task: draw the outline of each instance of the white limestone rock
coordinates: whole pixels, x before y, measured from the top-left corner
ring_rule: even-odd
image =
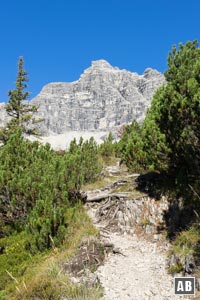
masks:
[[[146,69],[143,75],[139,75],[136,73],[132,73],[126,70],[121,70],[116,67],[112,67],[106,60],[99,60],[92,62],[91,66],[84,71],[79,80],[69,83],[63,82],[59,82],[47,84],[35,98],[30,101],[32,104],[40,106],[36,116],[44,118],[44,122],[39,124],[40,128],[45,135],[65,133],[71,131],[103,131],[107,132],[111,131],[116,132],[122,125],[130,123],[134,119],[141,121],[144,119],[147,109],[150,105],[151,100],[156,89],[165,82],[164,76],[156,70],[150,69]],[[2,104],[0,107],[0,125],[5,124],[7,118]]]

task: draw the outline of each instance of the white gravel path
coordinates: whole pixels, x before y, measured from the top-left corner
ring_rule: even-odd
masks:
[[[120,250],[121,254],[110,254],[104,265],[99,267],[97,271],[97,275],[105,291],[104,300],[167,300],[188,299],[185,298],[174,296],[173,287],[173,278],[166,272],[166,256],[157,248],[156,243],[150,243],[139,238],[135,235],[131,236],[112,233],[109,236],[109,241],[114,244],[115,248]]]

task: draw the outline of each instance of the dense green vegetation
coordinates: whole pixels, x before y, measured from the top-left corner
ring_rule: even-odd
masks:
[[[97,285],[97,287],[89,288],[85,286],[76,286],[71,283],[67,275],[61,271],[62,269],[62,265],[66,263],[71,256],[75,254],[83,238],[96,235],[97,233],[85,211],[81,205],[77,205],[66,210],[65,216],[68,221],[68,226],[65,233],[65,239],[61,247],[55,247],[51,250],[47,251],[39,252],[33,255],[25,246],[28,238],[26,232],[14,233],[8,237],[2,238],[0,240],[0,250],[4,246],[4,250],[0,256],[0,299],[3,300],[7,299],[11,300],[22,299],[26,300],[33,299],[48,300],[50,299],[55,300],[64,297],[76,300],[86,299],[91,300],[100,298],[101,291]]]
[[[192,190],[193,197],[196,198],[195,194],[199,194],[200,156],[200,124],[199,120],[200,110],[200,50],[198,46],[198,41],[188,42],[184,45],[180,44],[178,48],[174,46],[169,54],[168,61],[168,69],[165,73],[166,85],[159,88],[154,96],[151,107],[148,112],[144,122],[140,127],[134,120],[132,125],[126,127],[121,140],[119,144],[119,148],[123,159],[131,170],[156,170],[170,175],[174,180],[176,184],[186,188],[188,192]]]
[[[111,132],[110,132],[108,136],[100,146],[99,149],[100,153],[104,158],[108,158],[113,156],[115,153],[115,143],[113,143],[113,139],[114,139]]]
[[[39,132],[34,127],[33,113],[38,109],[23,101],[29,96],[26,90],[27,73],[23,69],[23,59],[19,58],[18,71],[15,90],[9,92],[9,101],[5,108],[10,117],[9,121],[5,127],[1,129],[0,136],[3,143],[0,149],[0,291],[0,299],[4,299],[3,296],[12,281],[18,282],[18,278],[25,275],[30,266],[41,260],[45,253],[51,253],[50,250],[67,244],[68,239],[72,238],[71,231],[78,230],[85,218],[84,213],[78,213],[81,209],[81,196],[80,189],[83,184],[94,181],[98,176],[101,170],[101,165],[99,161],[99,153],[97,145],[93,138],[85,142],[81,139],[77,144],[76,140],[72,141],[68,151],[56,152],[51,149],[49,144],[43,145],[38,142],[32,142],[24,138],[24,134],[34,134]],[[87,230],[87,226],[83,230],[83,236]],[[76,222],[77,215],[82,219]]]
[[[29,263],[31,257],[41,251],[60,246],[66,241],[68,229],[71,225],[68,216],[68,211],[74,208],[74,213],[79,206],[80,196],[80,187],[85,182],[90,182],[100,172],[100,166],[98,158],[97,146],[93,139],[77,144],[73,141],[69,151],[61,155],[50,149],[48,144],[44,146],[36,142],[25,141],[20,132],[12,135],[6,144],[0,150],[0,162],[1,166],[0,177],[0,217],[1,223],[0,232],[1,236],[0,243],[0,280],[3,284],[6,270],[16,276],[22,274],[27,260]]]

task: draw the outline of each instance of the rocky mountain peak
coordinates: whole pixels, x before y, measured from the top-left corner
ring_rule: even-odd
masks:
[[[113,68],[110,63],[103,59],[99,59],[99,60],[92,61],[91,68],[100,69],[113,69]]]
[[[146,78],[156,77],[162,74],[155,69],[149,68],[146,69],[145,70],[143,76]]]
[[[117,132],[122,125],[129,123],[134,119],[141,121],[143,120],[148,107],[150,106],[151,100],[156,89],[165,82],[164,76],[156,70],[146,69],[143,75],[139,75],[131,72],[114,67],[104,59],[100,59],[92,62],[91,66],[85,70],[78,80],[70,83],[64,82],[56,82],[47,84],[35,98],[30,101],[33,105],[39,105],[37,116],[43,118],[45,121],[39,124],[41,130],[45,135],[52,134],[59,134],[71,131],[81,131],[90,132],[99,131],[107,133],[108,131]],[[3,106],[0,106],[0,119],[3,124],[7,119]]]

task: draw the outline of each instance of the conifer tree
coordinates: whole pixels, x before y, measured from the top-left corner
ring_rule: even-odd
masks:
[[[143,169],[145,157],[146,169],[157,170],[165,173],[176,185],[178,190],[191,195],[191,199],[195,198],[199,200],[200,188],[200,124],[199,120],[200,110],[200,50],[198,41],[187,42],[184,46],[181,42],[178,47],[174,46],[168,57],[168,69],[165,73],[166,85],[159,88],[155,94],[151,104],[151,107],[147,113],[145,120],[139,131],[134,128],[127,127],[120,142],[121,148],[121,154],[129,168],[136,169],[138,165]],[[200,211],[200,203],[199,207],[195,210]],[[129,134],[128,128],[131,129]]]
[[[121,154],[122,162],[125,162],[129,169],[135,171],[139,172],[146,168],[147,163],[146,158],[147,155],[144,151],[144,143],[142,135],[142,130],[136,120],[134,120],[131,124],[126,126],[123,133],[120,141],[118,145],[119,150]]]
[[[100,152],[103,157],[111,157],[114,153],[114,149],[115,151],[114,147],[113,140],[114,139],[112,133],[110,132],[108,136],[100,146]]]
[[[37,129],[34,125],[35,124],[42,121],[41,119],[37,119],[37,120],[33,117],[34,113],[38,110],[38,106],[30,105],[26,102],[29,96],[29,92],[26,91],[27,85],[28,80],[27,73],[24,69],[24,62],[23,57],[20,57],[18,63],[18,68],[16,81],[15,85],[16,85],[15,89],[8,91],[9,100],[6,106],[6,111],[9,117],[11,117],[10,121],[7,123],[6,127],[0,130],[0,140],[5,144],[11,135],[16,132],[20,129],[23,134],[31,134],[38,135],[39,133]]]
[[[170,149],[169,162],[169,171],[177,175],[178,173],[187,180],[190,175],[197,178],[200,174],[200,123],[199,121],[200,109],[200,50],[197,40],[184,44],[179,44],[179,48],[174,46],[169,54],[168,61],[168,70],[164,73],[168,84],[159,90],[153,99],[151,108],[146,118],[154,120],[161,133],[165,135],[165,139],[167,144]]]

